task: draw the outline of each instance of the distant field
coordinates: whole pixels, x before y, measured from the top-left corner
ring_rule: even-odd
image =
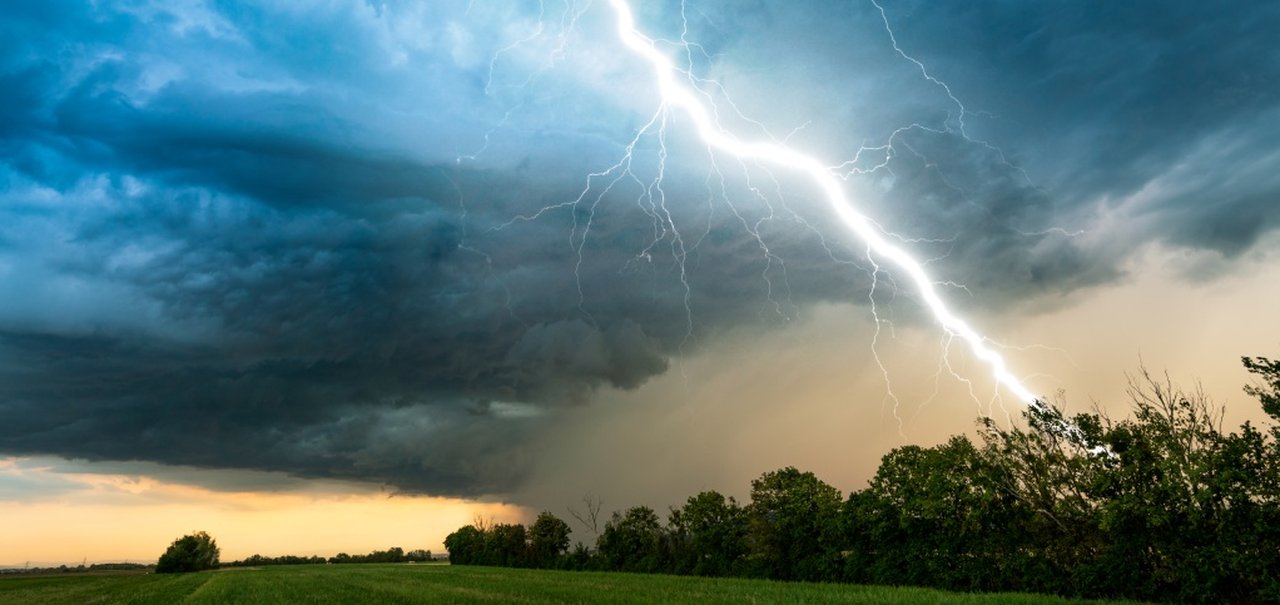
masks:
[[[1080,602],[1060,598],[1018,594],[969,595],[923,589],[770,582],[758,580],[716,579],[613,573],[544,571],[453,566],[434,564],[355,564],[246,568],[177,575],[116,575],[0,578],[0,604],[217,603],[643,603],[750,603],[1057,604]]]

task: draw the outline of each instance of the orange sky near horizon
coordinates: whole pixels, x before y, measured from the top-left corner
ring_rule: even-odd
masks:
[[[38,458],[0,458],[0,478],[61,485],[56,494],[16,500],[0,499],[0,566],[48,565],[127,561],[153,563],[175,538],[202,529],[216,539],[224,562],[261,554],[265,556],[359,554],[398,546],[406,550],[421,548],[443,553],[442,537],[480,516],[500,522],[523,522],[526,511],[513,505],[421,496],[393,495],[367,486],[319,481],[293,491],[221,491],[159,480],[149,476],[61,472]]]

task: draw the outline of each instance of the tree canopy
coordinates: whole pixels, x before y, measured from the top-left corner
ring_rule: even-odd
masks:
[[[788,467],[765,473],[751,483],[750,502],[743,506],[715,491],[705,491],[672,508],[664,526],[655,511],[642,505],[614,513],[596,540],[594,552],[581,543],[567,554],[567,525],[545,512],[527,533],[522,526],[463,527],[445,540],[453,564],[513,565],[929,586],[960,590],[1008,590],[1193,603],[1280,602],[1280,430],[1280,423],[1261,429],[1247,422],[1235,430],[1224,429],[1221,410],[1199,391],[1186,392],[1144,371],[1132,379],[1128,395],[1133,410],[1126,418],[1110,419],[1099,412],[1064,415],[1060,406],[1044,401],[1025,410],[1022,424],[1002,428],[989,418],[978,419],[977,442],[961,435],[933,447],[905,445],[886,453],[869,485],[846,496],[811,473]],[[1280,421],[1280,362],[1260,357],[1242,360],[1258,380],[1245,388],[1273,421]]]
[[[220,551],[215,540],[204,531],[198,531],[192,534],[176,539],[160,557],[156,567],[156,573],[175,573],[200,571],[218,568]]]

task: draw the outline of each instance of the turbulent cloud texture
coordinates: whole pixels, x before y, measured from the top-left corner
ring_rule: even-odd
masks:
[[[12,2],[0,11],[0,454],[149,462],[383,482],[408,491],[470,496],[507,494],[526,477],[528,442],[603,389],[633,389],[734,326],[777,326],[815,302],[896,299],[909,316],[911,292],[894,290],[893,274],[872,274],[859,242],[848,239],[801,180],[705,151],[671,115],[635,142],[629,177],[591,176],[613,167],[658,107],[646,70],[613,40],[607,3],[149,2]],[[925,257],[965,308],[1010,309],[1123,277],[1124,260],[1151,242],[1213,251],[1229,261],[1280,225],[1280,55],[1273,50],[1280,8],[1271,3],[889,2],[761,2],[687,2],[645,3],[640,20],[659,38],[697,42],[682,56],[722,108],[722,123],[745,135],[784,138],[848,171],[849,191],[869,214]]]

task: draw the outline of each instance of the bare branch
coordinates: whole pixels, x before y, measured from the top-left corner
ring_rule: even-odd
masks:
[[[603,504],[602,498],[590,493],[586,493],[582,498],[582,502],[586,510],[580,511],[571,506],[566,507],[570,515],[595,535],[599,536],[599,514]]]

